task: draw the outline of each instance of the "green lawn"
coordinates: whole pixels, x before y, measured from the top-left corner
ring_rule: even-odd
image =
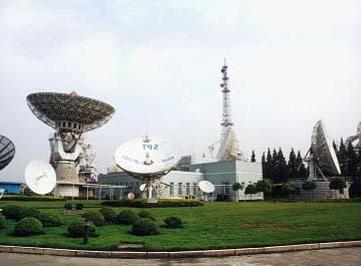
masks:
[[[75,219],[77,214],[64,213],[62,207],[65,202],[0,202],[0,207],[11,204],[44,208],[49,212],[57,212],[63,214],[65,225],[58,228],[46,228],[46,235],[26,237],[13,237],[11,233],[15,222],[8,219],[6,228],[0,231],[0,244],[20,245],[50,247],[84,249],[115,250],[118,245],[123,242],[137,243],[144,243],[146,250],[175,250],[208,249],[261,246],[287,244],[361,239],[361,202],[269,202],[209,203],[202,207],[188,208],[165,208],[149,209],[157,219],[157,224],[162,225],[165,217],[172,216],[181,217],[186,223],[182,229],[167,229],[160,226],[160,234],[155,236],[139,237],[129,234],[130,226],[117,225],[98,227],[99,237],[90,239],[90,243],[85,246],[81,244],[82,239],[73,239],[66,236],[66,224]],[[100,206],[98,201],[82,201],[86,207],[95,208]],[[116,208],[120,210],[125,208]],[[132,209],[138,211],[141,209]]]

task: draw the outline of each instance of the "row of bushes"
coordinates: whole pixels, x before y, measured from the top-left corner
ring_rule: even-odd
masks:
[[[13,219],[18,221],[24,218],[29,218],[27,217],[35,218],[40,221],[45,226],[50,227],[54,227],[59,226],[62,224],[62,220],[60,216],[57,214],[53,213],[43,212],[35,208],[27,207],[23,207],[15,205],[8,205],[10,206],[5,206],[2,211],[2,214],[8,219]]]
[[[49,196],[31,195],[10,195],[6,194],[8,195],[3,195],[3,196],[1,199],[1,200],[6,201],[63,201],[66,200],[62,197],[54,196]]]
[[[83,214],[83,218],[90,221],[97,226],[101,226],[105,224],[115,224],[132,225],[132,234],[140,236],[141,235],[151,235],[158,234],[158,228],[155,223],[156,219],[149,211],[143,210],[137,213],[131,210],[123,210],[118,213],[113,209],[108,207],[104,207],[99,211],[92,210],[88,211]],[[182,227],[182,219],[175,217],[169,217],[164,220],[166,228],[178,228]]]
[[[64,206],[65,209],[70,210],[74,210],[72,209],[78,210],[82,210],[84,208],[84,204],[82,203],[74,203],[76,204],[70,203],[65,203]]]
[[[188,199],[190,200],[182,199],[162,199],[157,201],[159,202],[155,203],[148,203],[147,200],[143,199],[136,199],[134,200],[116,200],[104,201],[101,203],[103,206],[118,207],[129,207],[142,208],[163,207],[195,207],[202,206],[205,204],[204,203],[198,200],[194,200]]]

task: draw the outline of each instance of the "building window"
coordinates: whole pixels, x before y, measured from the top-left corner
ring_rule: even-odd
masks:
[[[170,184],[170,191],[169,192],[170,196],[174,196],[174,184],[172,181]]]
[[[193,183],[193,195],[197,195],[198,194],[197,191],[197,183]]]
[[[230,194],[230,190],[229,183],[224,183],[224,193],[225,195],[229,195]]]
[[[178,183],[178,196],[182,196],[183,192],[182,187],[182,183]]]
[[[190,183],[186,183],[186,195],[190,195]]]

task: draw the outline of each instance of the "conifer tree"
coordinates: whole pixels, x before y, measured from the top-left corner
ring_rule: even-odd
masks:
[[[292,148],[290,153],[288,162],[287,166],[288,170],[288,177],[292,179],[297,177],[297,170],[298,166],[296,162],[296,156],[293,148]]]
[[[263,152],[261,160],[262,164],[262,172],[263,178],[264,178],[268,177],[266,175],[266,165],[265,152]]]
[[[252,149],[251,162],[256,162],[255,154],[253,150]]]
[[[350,143],[347,148],[347,175],[353,177],[354,177],[357,175],[358,161],[358,157],[352,144],[353,143]]]
[[[337,155],[341,170],[341,174],[344,175],[348,175],[348,171],[347,156],[348,158],[347,150],[343,141],[343,138],[341,138],[339,149]]]

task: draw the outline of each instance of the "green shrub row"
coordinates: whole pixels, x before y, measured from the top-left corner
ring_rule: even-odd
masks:
[[[163,207],[195,207],[202,206],[205,204],[204,203],[198,200],[175,199],[162,199],[157,201],[159,202],[155,203],[149,203],[144,199],[136,199],[134,200],[112,200],[104,201],[101,203],[103,206],[118,207],[129,207],[142,208]]]
[[[61,197],[53,196],[48,196],[30,195],[3,195],[2,199],[0,200],[5,201],[64,201],[65,199]]]
[[[82,203],[74,203],[76,204],[70,203],[65,203],[64,206],[65,209],[70,210],[74,210],[72,209],[78,210],[82,210],[84,208],[84,204]]]
[[[18,221],[29,217],[38,219],[39,221],[43,223],[44,226],[50,227],[54,227],[59,226],[62,224],[62,220],[60,216],[60,215],[53,213],[43,212],[35,208],[27,207],[22,207],[15,205],[10,205],[3,207],[2,214],[8,219],[13,219]]]

